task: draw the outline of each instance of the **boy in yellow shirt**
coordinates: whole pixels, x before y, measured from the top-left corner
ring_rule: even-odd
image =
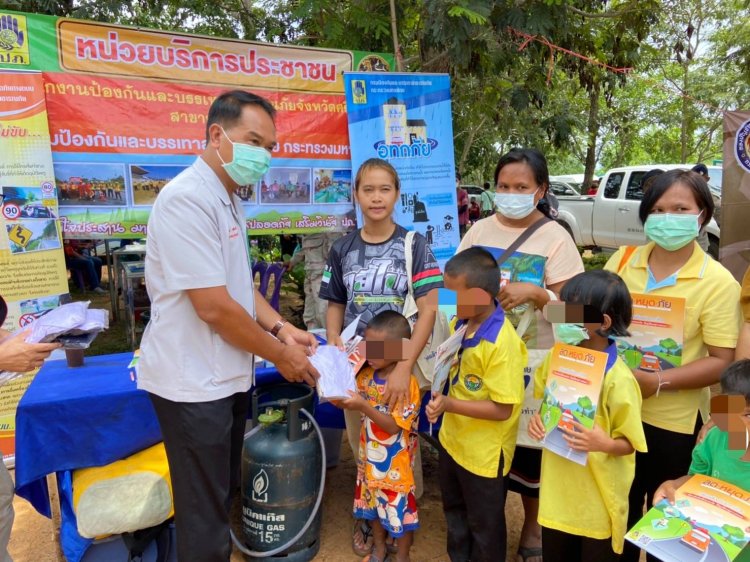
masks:
[[[444,413],[439,439],[442,446],[439,464],[440,483],[447,526],[447,550],[452,562],[495,562],[506,559],[505,503],[507,478],[515,448],[521,406],[524,396],[523,370],[527,362],[526,347],[494,299],[499,292],[499,279],[496,261],[490,253],[478,246],[461,252],[448,261],[445,268],[444,283],[446,288],[457,292],[457,329],[466,324],[466,331],[461,347],[457,364],[451,369],[448,395],[434,394],[426,409],[428,419],[432,424]]]

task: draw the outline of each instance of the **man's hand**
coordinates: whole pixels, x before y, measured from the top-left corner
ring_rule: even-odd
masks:
[[[290,323],[286,323],[278,333],[278,339],[288,345],[294,345],[296,344],[310,347],[313,351],[317,349],[318,345],[318,341],[312,333],[298,329]]]
[[[309,347],[302,345],[287,345],[282,355],[275,361],[275,365],[280,374],[287,380],[291,382],[304,382],[314,387],[320,375],[307,358],[313,353]]]
[[[60,343],[26,343],[26,337],[30,334],[30,330],[26,330],[19,334],[12,335],[8,337],[0,343],[0,370],[23,373],[41,367],[45,359],[49,356],[52,351],[61,347]]]
[[[403,404],[407,403],[409,396],[410,381],[411,373],[406,361],[399,361],[387,378],[384,390],[384,399],[388,404],[390,411],[395,411],[399,404]]]

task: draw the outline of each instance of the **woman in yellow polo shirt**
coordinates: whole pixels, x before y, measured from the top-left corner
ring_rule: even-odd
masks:
[[[641,518],[645,501],[651,506],[654,493],[661,482],[684,475],[689,467],[699,425],[698,412],[710,385],[719,382],[721,372],[732,361],[740,324],[739,285],[725,268],[706,254],[695,241],[700,229],[711,220],[714,204],[705,180],[693,172],[674,170],[657,176],[644,194],[638,213],[650,243],[636,248],[620,248],[604,267],[621,275],[631,293],[685,299],[685,312],[681,366],[659,371],[633,370],[643,395],[642,418],[649,452],[636,454],[636,471],[629,498],[628,529]],[[622,559],[627,562],[639,560],[640,549],[627,544]]]
[[[745,274],[742,282],[741,299],[741,304],[744,321],[741,330],[735,356],[735,360],[750,359],[750,268],[748,268]]]

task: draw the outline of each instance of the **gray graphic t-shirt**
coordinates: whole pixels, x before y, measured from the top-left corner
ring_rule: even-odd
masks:
[[[323,275],[319,298],[345,305],[344,328],[361,313],[357,334],[362,335],[370,319],[385,310],[402,311],[408,288],[405,254],[405,237],[408,230],[398,225],[389,240],[377,244],[367,243],[362,239],[359,229],[336,241],[332,246]],[[415,299],[425,295],[432,289],[443,287],[443,278],[437,262],[424,237],[417,232],[413,240],[411,273]]]

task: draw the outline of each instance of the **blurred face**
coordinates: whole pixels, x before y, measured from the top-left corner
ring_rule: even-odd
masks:
[[[381,168],[369,168],[362,176],[360,184],[355,193],[355,197],[365,218],[372,221],[379,221],[387,219],[391,216],[398,197],[398,191],[395,185],[395,179],[389,171]]]
[[[466,275],[456,276],[444,275],[444,287],[456,293],[456,317],[463,320],[473,318],[484,313],[492,302],[490,295],[480,288],[468,288],[466,285]]]
[[[409,357],[408,350],[410,340],[400,339],[395,339],[385,331],[370,329],[365,330],[365,337],[361,345],[360,352],[362,352],[367,360],[368,364],[375,369],[379,370],[405,359]]]
[[[685,214],[698,215],[703,211],[698,203],[692,190],[687,186],[681,183],[676,183],[667,190],[656,202],[651,210],[650,214],[661,214],[665,213],[676,214]],[[704,219],[700,218],[702,224]]]
[[[503,167],[499,172],[496,190],[497,193],[510,194],[518,194],[525,195],[534,194],[535,205],[543,198],[546,192],[546,186],[538,184],[533,171],[527,163],[523,162],[509,164]]]

